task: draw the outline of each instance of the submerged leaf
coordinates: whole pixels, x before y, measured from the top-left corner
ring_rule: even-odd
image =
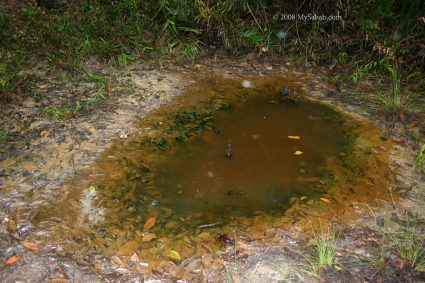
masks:
[[[147,242],[152,240],[156,238],[157,238],[156,234],[152,234],[154,233],[150,234],[149,234],[143,237],[142,240],[143,242]]]
[[[156,217],[152,217],[150,218],[146,221],[144,225],[143,230],[145,232],[149,230],[155,225],[156,221]]]
[[[289,139],[301,139],[301,137],[299,136],[288,136]]]
[[[177,261],[181,260],[181,256],[180,255],[177,251],[172,250],[168,253],[168,257],[170,257],[172,259],[179,260]]]
[[[303,152],[298,150],[293,153],[295,155],[299,155],[303,154]]]

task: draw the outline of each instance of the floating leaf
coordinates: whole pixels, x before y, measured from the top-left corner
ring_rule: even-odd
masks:
[[[181,260],[181,256],[180,255],[177,251],[172,250],[168,253],[168,257],[170,257],[172,259],[179,260],[177,261]]]
[[[20,256],[19,255],[15,255],[11,257],[4,263],[7,265],[11,265],[17,262],[20,258]]]
[[[299,136],[288,136],[289,139],[301,139],[301,137]]]
[[[305,196],[301,196],[300,199],[301,201],[307,199],[309,197]]]
[[[149,234],[143,237],[142,240],[143,242],[147,242],[152,240],[158,237],[156,236],[158,235],[151,233],[153,234]]]
[[[145,232],[149,230],[155,225],[156,221],[156,217],[152,217],[150,218],[146,221],[144,225],[143,230]]]
[[[298,150],[293,153],[295,155],[299,155],[303,154],[303,152]]]
[[[25,240],[21,242],[25,247],[26,248],[29,250],[33,252],[38,252],[39,249],[38,244]]]
[[[325,198],[320,198],[320,200],[324,202],[329,203],[331,202],[329,199]]]

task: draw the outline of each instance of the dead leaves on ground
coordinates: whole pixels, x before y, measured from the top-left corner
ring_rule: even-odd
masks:
[[[11,265],[17,262],[18,260],[19,262],[20,257],[19,255],[15,255],[11,257],[4,263],[7,265]]]
[[[149,230],[155,225],[156,221],[156,217],[152,217],[150,218],[146,221],[144,225],[143,230],[145,232]]]
[[[35,253],[39,251],[38,243],[37,245],[36,243],[25,240],[21,242],[25,247],[27,249],[32,252],[36,252]]]

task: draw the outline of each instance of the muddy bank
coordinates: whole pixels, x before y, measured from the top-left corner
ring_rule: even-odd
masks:
[[[48,121],[42,107],[51,104],[60,104],[62,101],[37,101],[30,97],[2,113],[5,124],[11,133],[20,131],[22,136],[14,136],[4,147],[2,166],[2,193],[1,205],[4,252],[0,255],[3,262],[15,254],[21,257],[16,264],[5,267],[1,277],[8,281],[24,278],[26,269],[30,268],[36,272],[40,278],[66,278],[72,281],[91,281],[93,276],[110,280],[139,280],[152,278],[187,279],[185,273],[190,274],[190,280],[208,279],[213,282],[228,280],[270,278],[269,282],[283,280],[295,281],[316,280],[295,268],[303,258],[301,254],[308,253],[308,238],[304,232],[314,217],[292,223],[267,222],[267,215],[258,215],[255,229],[240,234],[229,231],[221,236],[208,232],[189,241],[189,246],[196,245],[196,256],[178,263],[166,258],[153,268],[147,265],[135,251],[135,246],[133,241],[122,242],[117,246],[123,253],[119,254],[88,251],[86,247],[91,239],[77,231],[68,231],[63,243],[46,243],[42,240],[51,237],[48,230],[38,231],[33,222],[38,216],[39,208],[47,204],[59,206],[70,196],[62,184],[98,158],[101,152],[115,140],[122,144],[141,131],[133,121],[146,115],[151,110],[182,92],[195,76],[218,74],[239,80],[250,75],[285,75],[289,70],[277,64],[251,66],[247,63],[223,65],[215,65],[212,61],[210,66],[193,66],[189,68],[175,68],[146,70],[146,66],[133,67],[111,77],[105,69],[105,75],[112,83],[112,90],[103,106],[88,113],[77,115],[63,122]],[[393,192],[398,205],[410,209],[417,205],[416,197],[422,185],[411,163],[413,156],[411,150],[403,144],[404,137],[396,137],[398,144],[382,145],[379,139],[370,145],[376,155],[384,159],[389,157],[388,163],[392,169],[388,174],[395,175],[394,182],[376,202],[372,208],[375,214],[385,214],[389,220],[393,213],[391,194]],[[335,219],[326,219],[318,214],[315,219],[323,219],[323,224],[334,222],[342,232],[342,243],[353,257],[360,258],[359,251],[370,243],[366,240],[376,226],[375,217],[370,214],[370,207],[360,199],[348,199],[338,207],[356,211],[352,220],[341,224]],[[295,81],[307,96],[335,105],[342,110],[367,120],[371,117],[354,107],[338,102],[338,98],[353,94],[355,90],[345,86],[337,96],[330,99],[326,80],[317,79],[317,75],[298,73]],[[69,94],[60,92],[64,88],[47,81],[38,88],[47,91],[55,91],[64,102]],[[78,82],[72,87],[77,93],[96,92],[95,85]],[[336,273],[330,277],[364,279],[360,267],[357,271]],[[39,249],[33,255],[20,244],[25,239],[38,243]],[[63,220],[52,217],[48,220],[52,232],[56,230]],[[60,268],[48,268],[44,265],[46,258],[52,259]],[[71,243],[75,247],[67,252],[63,247]],[[353,240],[357,241],[358,247],[348,245]],[[287,213],[300,212],[295,207]],[[346,252],[341,258],[343,262],[348,257]],[[188,239],[182,239],[182,245],[188,244]],[[72,275],[74,270],[81,270],[77,275]],[[77,253],[79,245],[83,252]],[[25,121],[19,126],[18,120]]]

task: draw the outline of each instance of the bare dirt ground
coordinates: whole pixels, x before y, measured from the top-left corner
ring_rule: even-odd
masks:
[[[74,252],[68,252],[58,243],[48,243],[41,241],[44,232],[37,229],[31,221],[37,216],[40,206],[56,204],[64,197],[60,188],[61,184],[95,161],[113,140],[126,139],[139,131],[135,122],[163,104],[183,93],[186,87],[205,74],[220,73],[232,77],[259,75],[298,73],[301,79],[299,83],[308,97],[333,105],[344,112],[383,127],[383,122],[364,111],[362,107],[345,103],[342,98],[361,92],[368,88],[344,84],[340,92],[330,97],[328,91],[329,70],[325,68],[308,67],[300,68],[275,62],[230,61],[225,58],[207,59],[201,64],[186,66],[134,64],[120,71],[97,63],[86,65],[94,73],[103,75],[110,83],[111,87],[102,105],[73,115],[60,122],[50,117],[43,110],[48,106],[65,104],[76,99],[87,101],[93,98],[98,88],[95,84],[82,80],[58,82],[55,72],[39,66],[40,79],[28,95],[7,105],[1,105],[0,124],[12,134],[8,141],[0,142],[0,281],[5,282],[91,282],[99,281],[114,282],[173,282],[177,281],[214,282],[314,282],[319,280],[345,282],[379,282],[380,274],[359,264],[359,259],[368,257],[368,247],[381,239],[380,231],[400,225],[405,211],[415,214],[419,219],[424,219],[424,180],[415,170],[411,141],[401,125],[391,133],[394,141],[391,148],[379,149],[389,153],[390,172],[393,177],[391,189],[395,196],[396,210],[391,201],[380,201],[381,205],[371,208],[364,204],[353,202],[345,205],[359,208],[357,219],[339,226],[339,246],[337,257],[341,270],[330,270],[319,279],[304,272],[299,272],[299,263],[304,260],[309,248],[308,240],[297,226],[290,227],[270,226],[261,238],[250,235],[235,235],[213,259],[206,257],[184,262],[186,270],[198,270],[189,278],[173,273],[147,273],[136,256],[122,257]],[[400,274],[409,280],[418,282],[425,279],[411,275],[405,269],[396,267],[386,278],[395,282]],[[5,263],[15,256],[16,262],[11,264]],[[60,224],[60,220],[51,218],[52,223]],[[385,258],[392,258],[389,250]],[[222,265],[213,263],[218,260]]]

